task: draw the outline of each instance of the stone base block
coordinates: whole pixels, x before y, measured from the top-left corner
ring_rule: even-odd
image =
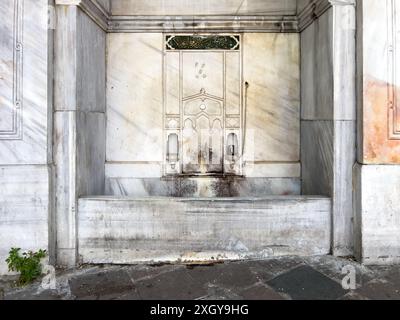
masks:
[[[331,199],[323,197],[288,196],[284,197],[273,196],[260,198],[148,198],[129,198],[105,197],[83,198],[79,200],[78,233],[80,258],[82,263],[113,263],[164,262],[258,258],[286,255],[324,255],[330,253],[331,225]]]

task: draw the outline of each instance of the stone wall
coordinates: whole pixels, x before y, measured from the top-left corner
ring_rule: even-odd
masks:
[[[0,274],[7,272],[5,259],[11,247],[19,247],[24,250],[46,249],[52,251],[53,247],[50,235],[49,222],[52,205],[51,189],[52,181],[51,133],[52,83],[52,54],[48,50],[52,42],[52,31],[48,29],[48,0],[27,1],[17,0],[4,0],[0,7],[0,32],[1,36],[0,49]]]

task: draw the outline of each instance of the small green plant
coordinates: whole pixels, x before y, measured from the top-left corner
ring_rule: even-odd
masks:
[[[46,250],[40,250],[36,252],[30,251],[20,253],[21,249],[19,248],[12,248],[9,253],[9,256],[6,260],[9,270],[15,272],[20,272],[20,276],[18,282],[19,285],[25,285],[31,282],[41,275],[42,267],[40,261],[42,258],[46,257],[47,253]]]

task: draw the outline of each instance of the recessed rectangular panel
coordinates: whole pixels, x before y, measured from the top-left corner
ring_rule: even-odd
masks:
[[[399,6],[397,1],[391,0],[388,20],[389,22],[389,37],[388,41],[391,45],[391,49],[389,49],[390,60],[389,63],[389,68],[390,78],[388,82],[389,84],[389,133],[390,140],[400,140],[400,90],[398,89],[400,86],[400,63],[399,65],[400,57],[400,40],[399,36],[400,28]]]
[[[165,55],[165,63],[166,83],[165,94],[166,114],[179,114],[180,103],[179,100],[180,95],[179,94],[180,83],[179,78],[179,66],[180,62],[179,59],[180,55],[179,52],[167,52]]]
[[[226,114],[231,115],[229,114],[240,115],[240,77],[240,52],[226,52],[226,72],[225,70],[226,76]]]
[[[16,50],[19,49],[15,45],[15,41],[18,18],[16,10],[18,9],[18,1],[5,1],[1,3],[0,14],[0,19],[1,23],[0,30],[1,37],[0,46],[0,139],[4,138],[8,138],[15,133],[16,127],[16,114],[15,91],[17,83],[16,72],[16,62],[15,57],[17,53]]]

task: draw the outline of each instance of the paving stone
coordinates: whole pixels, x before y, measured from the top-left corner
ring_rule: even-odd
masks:
[[[116,299],[117,300],[140,300],[140,297],[137,291],[136,290],[134,291],[125,292],[119,295]]]
[[[156,276],[160,274],[177,270],[182,269],[186,268],[185,267],[181,265],[172,265],[166,264],[168,265],[158,265],[160,266],[155,265],[151,266],[141,265],[130,266],[124,267],[133,282],[147,278],[155,277]]]
[[[369,300],[371,300],[366,297],[362,296],[362,295],[357,293],[353,291],[351,291],[345,295],[344,296],[339,298],[338,300]]]
[[[140,297],[135,288],[126,292],[120,292],[104,295],[99,296],[98,299],[99,300],[140,300]]]
[[[195,299],[201,297],[206,296],[207,292],[199,283],[189,276],[185,269],[181,269],[165,273],[164,273],[147,280],[137,282],[136,285],[140,299],[151,300],[159,299],[172,300]]]
[[[376,273],[376,276],[385,280],[389,283],[391,283],[393,286],[400,287],[400,268],[399,266],[395,266],[383,273]]]
[[[389,282],[383,279],[375,279],[360,288],[356,290],[356,293],[360,295],[368,298],[374,300],[400,300],[400,288],[399,284]],[[398,278],[395,282],[399,282]]]
[[[201,300],[241,300],[243,299],[240,295],[236,293],[231,289],[212,284],[208,284],[207,287],[207,296],[198,298]]]
[[[98,297],[104,295],[120,292],[126,291],[134,288],[134,287],[128,274],[125,270],[117,270],[105,270],[91,274],[84,274],[76,277],[72,277],[69,282],[70,286],[71,294],[79,298],[77,299],[92,296]]]
[[[54,290],[45,290],[39,293],[36,292],[36,290],[18,290],[20,291],[16,291],[8,293],[4,296],[4,300],[59,300],[63,298]]]
[[[221,271],[221,269],[220,268],[217,272],[215,264],[214,266],[204,266],[200,265],[202,266],[188,267],[187,270],[187,274],[194,280],[199,283],[210,283],[214,284],[217,280],[220,275]]]
[[[278,276],[279,275],[304,264],[304,260],[299,257],[283,257],[283,258],[263,260],[264,261],[255,261],[251,263],[249,268],[252,272],[256,274],[257,278],[264,283]]]
[[[282,296],[271,288],[267,287],[266,286],[261,284],[258,284],[254,286],[244,290],[240,292],[241,297],[245,300],[284,300],[284,297]]]
[[[368,299],[400,299],[400,266],[374,267],[364,267],[350,260],[327,257],[300,258],[296,256],[258,261],[226,262],[221,264],[192,266],[170,265],[147,266],[143,265],[127,266],[85,266],[75,269],[57,271],[57,290],[40,290],[41,280],[22,288],[13,288],[15,278],[0,278],[0,298],[16,300],[26,299],[41,300],[67,299],[100,300],[174,299],[229,300],[317,299],[363,300]],[[361,286],[355,291],[344,291],[340,283],[343,276],[340,272],[345,264],[355,266],[358,276],[362,278]]]
[[[217,277],[215,283],[221,285],[225,287],[237,289],[236,288],[248,287],[258,282],[258,280],[254,273],[252,273],[249,267],[246,263],[229,263],[224,265],[219,265],[214,268],[214,270],[210,269],[210,272],[216,273]]]
[[[357,288],[370,281],[375,278],[375,272],[367,267],[359,264],[354,261],[346,259],[337,258],[332,256],[318,256],[314,257],[305,258],[306,263],[316,270],[340,283],[346,275],[342,273],[345,267],[351,266],[350,267],[354,268],[356,276],[356,284]]]
[[[300,266],[273,279],[267,282],[268,285],[278,292],[282,292],[288,294],[293,300],[334,300],[338,299],[346,294],[346,291],[335,281],[327,277],[309,266]]]

